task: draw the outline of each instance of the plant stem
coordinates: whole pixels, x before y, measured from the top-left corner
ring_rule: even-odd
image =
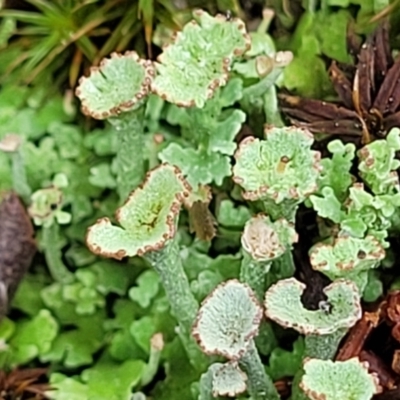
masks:
[[[145,175],[144,156],[143,158],[144,146],[143,131],[145,107],[140,107],[139,109],[124,113],[117,117],[107,119],[113,126],[117,132],[118,138],[118,148],[116,157],[117,175],[117,188],[121,201],[125,201],[129,195],[142,181]]]
[[[175,317],[179,324],[179,328],[178,333],[193,365],[198,369],[202,369],[209,364],[208,359],[200,350],[197,344],[191,335],[191,330],[199,308],[198,302],[191,291],[189,281],[183,267],[177,242],[173,239],[161,250],[148,253],[144,256],[158,273],[160,277],[171,307],[171,314]]]
[[[59,226],[54,222],[49,226],[43,226],[42,230],[43,240],[43,246],[46,260],[49,271],[53,279],[58,282],[64,284],[70,283],[74,281],[74,274],[70,272],[64,264],[62,260],[62,255],[58,240],[59,238]]]
[[[12,153],[11,152],[12,174],[13,187],[15,191],[24,201],[27,205],[29,202],[32,191],[28,183],[26,172],[22,155],[19,149]]]
[[[240,364],[247,373],[248,377],[248,392],[252,399],[253,400],[276,400],[280,399],[277,389],[276,389],[272,380],[266,373],[253,340],[248,350],[239,362]]]

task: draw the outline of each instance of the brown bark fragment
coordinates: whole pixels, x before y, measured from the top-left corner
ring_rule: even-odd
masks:
[[[376,312],[364,312],[362,317],[351,329],[345,340],[345,341],[336,357],[336,360],[341,361],[345,361],[351,358],[355,357],[359,355],[368,337],[372,331],[379,323],[381,311],[379,308]]]
[[[400,375],[400,350],[396,349],[394,353],[392,362],[391,366],[393,371]]]
[[[380,386],[390,390],[396,388],[396,377],[393,373],[377,355],[370,351],[362,350],[359,356],[360,361],[367,361],[369,366],[368,369],[370,373],[376,373],[378,377]]]
[[[17,195],[11,192],[4,195],[0,205],[0,309],[0,318],[6,314],[11,301],[19,284],[30,265],[36,250],[36,245],[33,238],[34,232],[32,224],[26,210]]]

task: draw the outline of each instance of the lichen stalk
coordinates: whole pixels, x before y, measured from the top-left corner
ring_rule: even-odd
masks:
[[[292,250],[288,249],[278,258],[272,261],[272,266],[275,276],[279,277],[279,279],[285,279],[293,276],[296,269],[293,257]],[[265,289],[267,290],[274,282],[267,279]]]
[[[328,335],[306,335],[305,340],[305,349],[303,359],[308,358],[315,358],[325,360],[333,359],[337,352],[340,342],[347,333],[347,329],[340,329]],[[292,388],[292,400],[308,400],[308,396],[302,391],[299,385],[304,374],[304,370],[302,367],[297,373],[294,378]]]
[[[272,85],[265,93],[263,96],[263,108],[265,116],[266,122],[267,124],[272,125],[278,127],[283,127],[284,125],[279,109],[279,106],[277,98],[277,91],[275,85]]]
[[[121,114],[117,117],[111,117],[107,120],[112,124],[116,131],[118,138],[118,147],[116,156],[117,176],[117,188],[120,199],[126,199],[131,192],[141,183],[145,174],[145,169],[143,153],[144,145],[143,135],[144,107],[139,107],[141,108]]]
[[[265,280],[266,274],[269,270],[271,265],[271,261],[258,261],[253,259],[250,254],[244,251],[241,265],[240,274],[240,280],[245,283],[249,285],[256,295],[257,299],[262,302],[264,297],[265,291]]]
[[[264,366],[257,351],[254,341],[252,341],[248,350],[240,360],[239,363],[246,372],[248,377],[248,392],[253,400],[279,400],[280,397],[271,378],[266,374]]]
[[[62,260],[62,254],[59,245],[58,241],[59,233],[58,235],[59,226],[54,221],[50,226],[45,225],[42,227],[43,243],[44,253],[47,265],[50,273],[53,279],[58,282],[62,284],[66,284],[70,283],[74,281],[74,277],[73,273],[69,271],[65,265]]]
[[[273,221],[283,218],[292,223],[295,223],[295,218],[299,203],[291,200],[285,200],[281,203],[277,204],[276,202],[269,198],[263,198],[262,201],[262,208],[265,213],[270,216]]]
[[[171,308],[171,314],[175,317],[179,324],[177,333],[180,337],[191,362],[198,370],[202,370],[209,362],[205,354],[203,354],[197,344],[191,336],[190,333],[199,308],[199,305],[191,291],[189,281],[183,267],[179,252],[179,248],[176,240],[172,239],[166,244],[164,248],[158,251],[152,251],[145,254],[144,257],[153,267],[159,275]]]
[[[258,300],[259,300],[262,304],[266,288],[266,278],[272,263],[271,261],[263,261],[261,262],[253,259],[250,254],[244,251],[240,272],[240,281],[248,284],[254,292]],[[261,353],[265,355],[269,354],[276,343],[276,338],[272,329],[271,324],[263,320],[260,322],[259,334],[255,339],[256,344]]]
[[[196,317],[199,306],[193,294],[190,289],[189,281],[183,267],[176,240],[171,240],[164,248],[158,251],[151,251],[143,256],[150,262],[153,267],[159,274],[171,306],[171,313],[189,332]]]

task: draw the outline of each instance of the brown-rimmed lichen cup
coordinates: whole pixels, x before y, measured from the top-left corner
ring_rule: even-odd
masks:
[[[240,368],[240,367],[236,361],[229,361],[225,363],[216,362],[210,365],[208,369],[201,377],[199,383],[199,395],[198,399],[205,400],[212,400],[221,396],[235,397],[245,392],[247,388],[247,375]]]
[[[353,281],[357,286],[360,293],[363,293],[368,281],[368,273],[370,269],[378,267],[385,256],[385,251],[381,244],[375,237],[369,235],[364,238],[356,238],[349,236],[341,236],[326,242],[321,242],[316,244],[309,250],[310,260],[313,269],[321,272],[333,280],[341,278]]]
[[[371,400],[373,396],[381,391],[377,374],[368,372],[369,363],[361,362],[357,358],[353,358],[346,361],[336,361],[307,358],[304,362],[303,366],[305,373],[300,383],[301,388],[310,400],[342,400],[346,399],[359,400]]]
[[[214,17],[202,10],[194,10],[193,15],[194,19],[185,26],[182,31],[177,33],[173,43],[164,48],[156,64],[157,75],[152,84],[152,90],[163,99],[182,107],[203,107],[206,101],[212,97],[217,89],[227,83],[231,64],[234,59],[241,56],[250,46],[250,39],[246,31],[244,22],[236,18],[229,20],[223,15],[219,14]]]
[[[265,140],[252,137],[248,137],[241,142],[235,154],[236,163],[233,168],[233,181],[244,189],[243,196],[246,200],[263,202],[264,210],[274,220],[282,217],[293,223],[297,206],[301,203],[311,194],[317,190],[317,180],[321,170],[320,159],[320,153],[311,149],[314,140],[312,134],[306,130],[292,127],[276,128],[267,128],[265,130]]]
[[[286,328],[291,328],[305,335],[305,346],[304,357],[310,357],[324,359],[332,359],[336,353],[339,343],[347,332],[361,317],[362,312],[360,301],[360,294],[355,284],[351,281],[341,280],[335,281],[324,289],[327,300],[316,310],[310,310],[305,308],[302,303],[301,298],[306,286],[294,278],[289,278],[278,282],[266,292],[264,304],[266,317]],[[300,370],[295,376],[292,386],[293,390],[292,395],[294,400],[305,400],[306,398],[299,385],[304,370]]]
[[[306,286],[294,278],[290,278],[282,280],[271,286],[265,295],[265,299],[264,303],[266,316],[277,323],[286,328],[292,328],[305,335],[328,335],[340,329],[348,328],[352,327],[361,316],[360,294],[355,284],[350,281],[342,280],[338,280],[323,289],[330,307],[329,313],[323,309],[311,310],[306,309],[301,302],[301,298]]]
[[[198,310],[198,304],[190,289],[189,282],[182,265],[178,244],[175,238],[180,209],[184,201],[189,195],[191,188],[177,167],[169,164],[162,164],[147,173],[144,183],[133,191],[124,204],[116,212],[116,219],[120,226],[113,225],[107,216],[100,219],[88,229],[86,240],[88,246],[93,253],[106,257],[114,258],[119,260],[125,257],[142,256],[148,261],[159,274],[168,298],[171,308],[171,313],[179,323],[179,335],[187,346],[187,351],[201,353],[193,341],[189,341],[191,329]],[[195,362],[199,360],[192,354],[191,361]]]
[[[110,58],[103,59],[98,67],[92,67],[88,77],[82,77],[76,90],[76,94],[82,104],[81,109],[84,114],[100,120],[107,119],[114,127],[118,135],[119,141],[116,159],[117,175],[117,186],[121,200],[125,199],[132,190],[139,185],[143,178],[145,173],[143,150],[144,149],[143,130],[144,115],[145,109],[144,105],[155,73],[154,67],[151,61],[141,59],[135,51],[128,51],[123,54],[112,53]]]
[[[234,278],[217,286],[202,303],[192,330],[193,335],[204,352],[209,355],[221,355],[232,361],[237,361],[247,373],[248,379],[248,391],[254,400],[277,400],[279,396],[270,378],[266,373],[255,346],[254,339],[257,335],[262,316],[263,310],[254,293],[248,285],[242,283]]]

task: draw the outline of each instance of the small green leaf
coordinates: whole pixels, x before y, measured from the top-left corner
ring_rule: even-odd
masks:
[[[213,182],[217,185],[222,185],[223,179],[231,174],[231,166],[229,158],[219,153],[213,153],[209,154],[204,151],[191,149],[192,148],[184,148],[175,143],[172,143],[159,154],[159,158],[164,162],[179,166],[183,173],[187,178],[190,184],[194,187],[200,184],[208,184]]]
[[[384,291],[383,284],[379,276],[376,271],[370,270],[368,274],[368,281],[364,289],[363,294],[363,300],[367,302],[374,302],[376,301],[383,295]]]
[[[90,267],[92,271],[96,273],[96,278],[95,287],[101,294],[106,295],[110,293],[115,293],[121,296],[125,295],[130,281],[130,276],[131,274],[127,271],[127,267],[123,265],[117,263],[104,260],[95,263]]]
[[[16,324],[10,319],[6,317],[4,318],[3,318],[0,324],[0,342],[4,342],[2,344],[10,338],[14,333],[16,328]]]
[[[347,41],[346,37],[347,31],[347,26],[351,18],[349,11],[345,10],[340,10],[330,13],[325,13],[321,12],[317,14],[316,25],[316,32],[321,45],[321,52],[330,58],[343,63],[351,63],[351,58],[347,50]]]
[[[10,365],[14,366],[27,363],[36,357],[44,355],[49,351],[58,332],[58,323],[47,309],[41,309],[37,316],[30,320],[19,323],[15,333],[9,342],[10,348]]]
[[[331,158],[324,158],[321,160],[322,170],[319,179],[319,186],[323,191],[325,187],[330,187],[334,192],[335,195],[342,203],[348,195],[348,190],[354,179],[350,172],[355,154],[355,145],[352,143],[343,144],[340,140],[334,140],[329,142],[327,147],[332,155]]]
[[[146,365],[142,360],[129,360],[122,363],[114,363],[110,361],[101,361],[91,369],[85,370],[82,374],[82,380],[88,385],[88,400],[94,399],[121,400],[129,400],[131,396],[132,388],[136,386],[140,381],[143,372]]]
[[[234,203],[230,199],[226,199],[221,201],[218,211],[217,216],[218,222],[222,225],[228,227],[243,228],[248,219],[252,216],[250,211],[246,206],[241,206],[235,207]]]
[[[65,367],[72,368],[80,367],[84,365],[90,365],[93,361],[93,354],[102,346],[104,339],[104,332],[101,325],[103,321],[103,315],[99,314],[95,314],[86,318],[80,322],[77,329],[72,329],[62,332],[55,339],[49,352],[43,355],[40,359],[44,362],[61,362]]]
[[[37,274],[27,274],[19,285],[16,293],[12,303],[12,307],[18,309],[31,316],[34,316],[38,314],[40,310],[44,308],[44,304],[40,294],[41,290],[46,286],[47,277]]]
[[[116,188],[117,184],[116,180],[112,173],[110,164],[106,163],[101,163],[91,168],[90,171],[91,174],[88,179],[90,183],[94,186],[102,188],[109,188],[111,189]]]
[[[75,159],[79,157],[82,153],[83,143],[82,144],[83,138],[82,133],[78,126],[72,125],[68,125],[57,121],[50,124],[48,128],[48,131],[53,138],[55,139],[55,143],[58,149],[59,153],[62,158],[69,159]]]
[[[273,350],[272,351],[269,357],[269,365],[267,368],[267,372],[270,377],[275,381],[283,378],[288,377],[294,376],[300,367],[303,359],[303,355],[305,347],[303,337],[300,337],[293,343],[293,347],[291,351],[283,349],[279,347]]]
[[[138,345],[149,355],[150,350],[151,340],[152,336],[156,333],[156,328],[153,320],[150,316],[146,316],[142,318],[133,322],[130,327],[130,332],[133,337]]]
[[[153,270],[149,270],[142,273],[137,280],[137,287],[132,287],[129,291],[129,296],[132,300],[136,302],[143,308],[147,308],[151,303],[152,299],[156,296],[159,291],[160,285],[159,277],[157,273]]]
[[[51,390],[49,390],[45,393],[53,400],[89,400],[88,394],[89,390],[87,386],[73,378],[70,378],[60,373],[52,373],[50,377]]]

